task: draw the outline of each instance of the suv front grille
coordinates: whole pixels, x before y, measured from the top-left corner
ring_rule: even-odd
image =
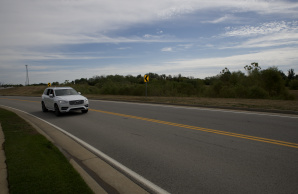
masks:
[[[69,101],[69,104],[72,105],[79,105],[84,103],[84,100],[76,100],[74,101]]]

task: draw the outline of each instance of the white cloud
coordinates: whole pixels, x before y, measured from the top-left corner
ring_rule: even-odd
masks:
[[[298,48],[283,48],[281,49],[274,49],[252,53],[239,55],[235,55],[227,57],[207,58],[203,58],[188,60],[184,60],[168,62],[166,63],[168,68],[181,70],[186,69],[195,69],[199,70],[200,68],[215,67],[222,68],[226,67],[231,68],[237,68],[241,71],[245,65],[249,64],[254,61],[259,62],[260,66],[263,67],[276,66],[281,67],[285,65],[290,65],[297,64],[298,62],[297,54]],[[220,71],[220,69],[217,70]]]
[[[164,52],[172,52],[173,50],[173,48],[171,47],[164,47],[166,48],[162,48],[161,51]]]
[[[173,47],[165,47],[160,50],[164,52],[169,52],[180,51],[192,48],[194,44],[178,44],[177,46]]]
[[[270,47],[283,46],[298,45],[298,34],[296,33],[284,33],[280,34],[274,34],[263,37],[255,38],[245,41],[239,45],[232,47],[235,48],[253,48]]]
[[[29,74],[31,83],[45,83],[57,81],[62,83],[66,80],[73,80],[83,78],[90,78],[96,75],[113,75],[115,74],[126,75],[130,74],[135,76],[139,74],[144,74],[150,72],[171,75],[178,75],[179,73],[185,76],[192,76],[202,78],[217,75],[222,69],[226,67],[233,71],[237,71],[239,70],[244,71],[243,67],[253,62],[258,62],[263,69],[267,68],[271,66],[276,66],[285,72],[291,68],[295,68],[298,63],[297,52],[298,48],[285,48],[281,49],[275,49],[240,55],[235,55],[227,57],[207,58],[199,58],[188,60],[174,60],[156,64],[157,63],[152,64],[148,63],[139,64],[138,68],[130,64],[111,64],[100,67],[90,67],[82,65],[80,67],[74,66],[57,66],[53,67],[46,65],[29,65]],[[12,72],[17,72],[18,76],[13,80],[12,80],[0,71],[1,77],[1,82],[8,83],[15,83],[17,84],[25,82],[25,65],[7,65],[5,68]],[[69,73],[69,69],[72,69],[71,74]],[[1,67],[2,70],[5,67]]]
[[[210,23],[214,24],[221,23],[228,21],[230,22],[237,19],[237,18],[232,15],[228,14],[224,15],[225,16],[212,20],[208,21],[204,21],[201,23]]]
[[[251,36],[262,35],[266,35],[274,33],[289,31],[297,31],[298,29],[298,21],[290,22],[280,21],[282,22],[269,22],[261,24],[257,26],[253,26],[249,25],[237,27],[226,27],[226,33],[223,35],[228,37],[237,36],[235,37],[240,36],[238,37],[245,36]]]
[[[120,50],[124,50],[133,49],[130,47],[120,47],[116,49]]]
[[[160,20],[165,18],[170,19],[182,15],[199,11],[218,10],[229,10],[234,12],[241,11],[254,11],[262,14],[271,12],[282,13],[286,12],[293,13],[298,6],[298,3],[292,3],[281,1],[275,1],[273,2],[248,0],[244,1],[235,0],[225,1],[220,0],[216,1],[196,0],[180,1],[182,0],[154,0],[150,1],[136,0],[118,1],[120,0],[98,1],[93,0],[75,1],[64,1],[58,0],[44,1],[22,0],[14,0],[8,1],[0,0],[0,21],[1,25],[0,38],[0,42],[3,47],[14,45],[25,45],[30,46],[34,45],[87,43],[99,42],[134,41],[141,41],[124,38],[114,38],[107,35],[109,31],[117,30],[141,23],[149,23]],[[217,23],[226,20],[232,16],[226,14],[225,16],[211,22]],[[144,38],[152,37],[148,35]]]
[[[193,47],[193,44],[180,44],[177,46],[182,47],[185,49],[189,49]]]
[[[226,28],[226,32],[222,37],[234,37],[245,38],[237,44],[231,46],[227,45],[222,47],[221,49],[232,48],[251,48],[272,47],[281,46],[298,45],[298,21],[288,22],[282,21],[280,22],[276,22],[264,23],[257,26],[243,26],[231,28],[229,27]]]
[[[178,4],[177,5],[178,1],[175,2],[174,1],[172,5],[169,4],[169,7],[165,9],[160,10],[158,16],[164,19],[167,19],[181,15],[193,12],[194,10],[194,5],[192,1],[180,1],[182,2]]]
[[[278,46],[294,46],[294,49],[287,48],[292,60],[284,64],[290,64],[294,60],[293,49],[297,52],[297,17],[298,2],[294,2],[279,0],[227,0],[153,0],[149,2],[144,0],[111,0],[107,1],[99,0],[86,0],[82,1],[72,0],[53,0],[49,1],[43,0],[0,0],[0,56],[1,80],[4,76],[8,77],[3,70],[14,71],[20,67],[24,70],[24,62],[32,60],[42,61],[59,60],[71,60],[113,58],[119,58],[111,53],[104,55],[103,53],[97,54],[89,53],[79,50],[78,53],[57,51],[54,50],[61,47],[71,46],[79,44],[100,43],[111,43],[121,50],[129,49],[131,45],[116,45],[120,43],[146,43],[150,48],[150,43],[156,42],[160,43],[173,42],[178,44],[172,47],[161,46],[163,52],[175,52],[186,50],[198,45],[200,40],[188,41],[177,39],[183,29],[177,34],[171,34],[170,30],[165,28],[161,29],[159,21],[173,26],[177,18],[196,17],[198,24],[211,23],[206,25],[215,26],[220,23],[234,21],[238,19],[239,14],[253,13],[258,16],[281,16],[292,19],[292,22],[269,22],[260,24],[226,28],[226,33],[221,35],[221,39],[229,39],[236,38],[237,42],[233,39],[232,46],[226,45],[220,48],[246,48]],[[228,57],[173,61],[165,64],[158,63],[156,66],[152,65],[156,70],[173,72],[176,70],[192,72],[192,68],[198,68],[197,64],[204,64],[201,68],[206,68],[215,64],[223,65],[234,64],[241,58],[250,62],[255,59],[247,60],[263,54],[267,57],[269,53],[275,56],[282,56],[275,61],[287,61],[285,49],[279,49],[283,52],[278,54],[277,50],[265,51],[259,53]],[[118,65],[111,65],[117,62],[112,62],[101,68],[96,69],[86,66],[84,75],[80,75],[83,71],[79,69],[74,69],[75,78],[93,76],[97,70],[102,74],[128,73],[138,71],[143,67],[125,68],[125,72],[117,72]],[[155,26],[151,31],[142,29],[134,34],[117,33],[123,31],[128,32],[131,28],[138,26]],[[206,42],[202,41],[204,45],[216,52],[219,45],[214,41]],[[61,70],[61,72],[49,72],[49,78],[54,75],[63,77],[68,70]],[[215,12],[220,16],[214,20],[214,16],[208,18],[210,13]],[[148,65],[147,72],[152,71]],[[47,75],[45,70],[41,75]],[[201,18],[202,14],[208,16]]]
[[[233,71],[240,71],[244,72],[244,66],[249,64],[253,62],[258,62],[262,69],[265,69],[269,67],[276,66],[285,72],[291,68],[295,68],[298,63],[297,52],[297,48],[285,48],[281,49],[274,49],[252,53],[239,55],[235,55],[227,57],[207,58],[200,58],[188,60],[182,60],[168,61],[161,64],[144,64],[140,67],[141,71],[136,69],[132,66],[127,67],[120,73],[123,75],[131,74],[133,75],[144,74],[150,72],[158,73],[159,74],[176,75],[181,74],[185,76],[193,76],[199,78],[204,78],[210,76],[214,76],[220,73],[221,70],[226,67]]]
[[[153,35],[147,34],[146,34],[142,37],[146,38],[150,38],[154,36]]]
[[[82,52],[78,53],[74,52],[73,53],[61,52],[48,52],[50,51],[44,52],[33,51],[15,50],[10,50],[12,49],[7,50],[3,49],[4,50],[0,50],[0,63],[3,64],[10,61],[21,61],[32,60],[34,61],[39,60],[37,61],[46,60],[80,60],[101,59],[105,59],[114,58],[112,59],[119,58],[126,58],[128,57],[111,56],[105,55],[101,53],[95,52]],[[124,49],[129,49],[129,47],[125,47],[127,48],[121,48]]]

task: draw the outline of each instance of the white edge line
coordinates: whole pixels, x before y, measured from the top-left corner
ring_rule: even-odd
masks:
[[[104,153],[98,150],[92,146],[80,139],[64,130],[57,126],[47,121],[29,113],[18,109],[3,105],[0,105],[0,106],[16,110],[24,113],[42,121],[48,124],[57,129],[66,135],[70,137],[85,147],[98,155],[108,162],[121,170],[126,173],[130,176],[138,181],[142,184],[150,189],[156,193],[169,194],[169,192],[168,192],[151,182],[135,172],[123,165],[117,161],[110,157]]]

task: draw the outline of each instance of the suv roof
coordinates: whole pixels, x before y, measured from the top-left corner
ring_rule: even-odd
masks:
[[[49,87],[46,89],[51,89],[55,90],[60,89],[74,89],[71,87]]]

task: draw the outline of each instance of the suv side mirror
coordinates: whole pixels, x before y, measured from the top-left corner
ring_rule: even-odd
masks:
[[[49,97],[52,98],[53,98],[53,94],[49,94]]]
[[[81,92],[78,92],[79,95],[81,95]]]

